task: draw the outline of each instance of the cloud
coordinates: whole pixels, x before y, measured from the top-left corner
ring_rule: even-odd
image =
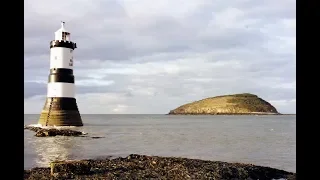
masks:
[[[223,0],[197,0],[171,1],[165,0],[157,2],[142,0],[120,0],[98,1],[76,0],[64,1],[58,0],[53,3],[36,0],[27,0],[25,4],[25,113],[40,113],[45,100],[47,79],[49,72],[49,43],[53,38],[54,32],[59,28],[61,19],[66,21],[66,28],[71,32],[72,40],[77,43],[78,47],[75,51],[74,71],[76,83],[77,100],[81,113],[158,113],[163,114],[182,104],[208,97],[226,94],[248,92],[253,93],[273,103],[278,110],[283,113],[295,113],[296,82],[295,73],[296,65],[295,61],[296,33],[295,1],[291,0],[258,2],[251,0],[237,0],[233,1]]]

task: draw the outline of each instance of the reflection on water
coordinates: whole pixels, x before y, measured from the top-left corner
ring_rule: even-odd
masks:
[[[77,157],[72,157],[72,154],[77,154],[81,153],[81,141],[77,141],[77,138],[71,137],[58,136],[56,137],[36,138],[33,142],[33,146],[37,155],[35,162],[37,166],[42,167],[49,166],[50,162],[58,160],[74,159]]]

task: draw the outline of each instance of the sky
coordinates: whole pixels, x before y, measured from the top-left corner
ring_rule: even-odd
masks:
[[[76,43],[78,48],[74,51],[74,71],[77,103],[81,114],[164,114],[181,105],[208,97],[237,93],[250,93],[255,94],[271,103],[281,113],[296,113],[296,2],[292,0],[269,0],[265,1],[251,0],[163,0],[159,1],[143,0],[75,0],[61,1],[25,0],[24,15],[24,106],[25,114],[39,114],[44,106],[47,90],[47,81],[49,73],[49,59],[50,53],[49,42],[54,39],[54,32],[61,27],[60,22],[65,20],[65,27],[71,34],[72,41]]]

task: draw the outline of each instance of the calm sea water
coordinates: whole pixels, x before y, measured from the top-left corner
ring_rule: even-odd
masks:
[[[95,139],[83,137],[50,137],[42,138],[34,136],[34,132],[27,130],[24,131],[24,168],[29,169],[33,167],[48,167],[50,161],[95,158],[101,158],[109,156],[122,157],[133,153],[149,155],[170,156],[176,156],[209,160],[214,160],[232,162],[240,162],[272,167],[294,172],[296,171],[296,115],[280,116],[179,116],[157,115],[82,115],[84,127],[74,129],[83,131],[88,133],[92,136],[102,136],[106,138]],[[40,115],[25,115],[24,121],[25,125],[36,124]]]

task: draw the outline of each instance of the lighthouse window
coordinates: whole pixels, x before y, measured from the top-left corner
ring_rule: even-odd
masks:
[[[62,32],[62,40],[66,40],[66,34],[67,36],[66,32]]]
[[[57,56],[55,56],[54,59],[57,60]]]
[[[69,66],[73,66],[73,61],[74,60],[70,59]]]

